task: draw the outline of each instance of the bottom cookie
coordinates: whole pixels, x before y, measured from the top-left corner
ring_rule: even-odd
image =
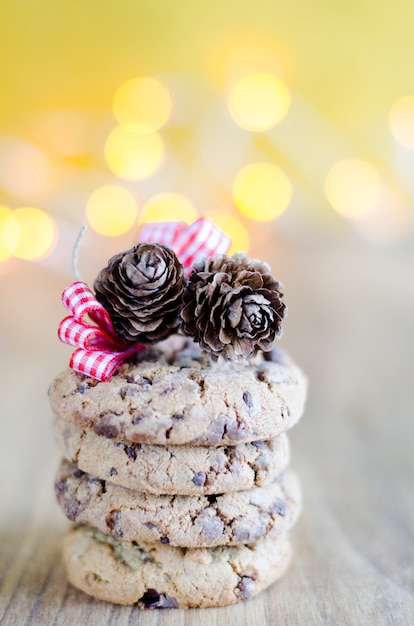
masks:
[[[70,582],[76,587],[97,598],[119,604],[136,604],[143,608],[189,608],[223,606],[236,603],[254,596],[277,580],[287,568],[290,557],[290,545],[286,535],[265,538],[248,545],[188,549],[156,544],[145,544],[115,539],[90,526],[74,526],[67,533],[64,543],[64,558]]]

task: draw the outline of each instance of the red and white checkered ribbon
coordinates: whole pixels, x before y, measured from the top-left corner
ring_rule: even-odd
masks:
[[[70,360],[70,368],[102,381],[109,380],[116,368],[128,357],[144,347],[139,344],[130,345],[122,341],[116,333],[108,313],[98,301],[85,283],[79,281],[72,284],[63,291],[62,298],[63,303],[72,314],[61,321],[58,330],[58,335],[60,340],[77,348],[73,353]],[[92,325],[85,320],[86,316],[97,325]]]
[[[165,222],[145,224],[142,228],[140,234],[140,240],[164,244],[172,249],[180,260],[189,274],[195,262],[202,257],[212,258],[218,254],[225,254],[229,249],[231,245],[231,239],[206,218],[200,218],[190,225],[180,222]]]
[[[61,341],[77,348],[73,353],[70,360],[70,368],[104,382],[108,380],[120,364],[130,356],[145,346],[138,344],[124,343],[116,333],[108,313],[98,301],[85,282],[76,281],[63,291],[62,298],[63,304],[72,314],[61,321],[58,330],[58,336]],[[227,252],[231,244],[229,237],[220,231],[207,218],[201,218],[189,226],[180,222],[153,223],[144,225],[139,240],[163,244],[173,249],[188,272],[200,257],[212,257],[218,254]],[[95,324],[87,323],[86,316]]]

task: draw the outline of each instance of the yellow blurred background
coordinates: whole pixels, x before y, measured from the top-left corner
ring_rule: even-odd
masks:
[[[190,221],[200,214],[208,215],[232,235],[235,249],[254,251],[256,243],[277,236],[303,244],[319,243],[351,228],[367,241],[378,245],[394,245],[412,234],[413,217],[414,113],[414,71],[412,67],[414,5],[406,0],[370,2],[240,2],[225,0],[219,4],[179,0],[173,3],[135,2],[5,2],[1,6],[0,35],[1,70],[0,83],[0,272],[13,272],[17,260],[40,260],[55,272],[67,273],[71,248],[80,225],[88,223],[86,272],[91,255],[98,264],[107,260],[92,250],[104,247],[109,254],[135,242],[139,222],[179,218]]]
[[[179,219],[190,222],[200,215],[207,215],[233,237],[233,248],[270,262],[275,277],[283,283],[288,311],[282,341],[310,378],[309,397],[304,420],[292,434],[293,463],[301,475],[306,503],[301,534],[314,530],[313,542],[291,587],[307,621],[317,594],[320,599],[319,621],[338,605],[345,586],[364,623],[375,623],[363,612],[373,605],[393,612],[392,595],[395,581],[403,587],[401,604],[407,605],[406,589],[412,586],[411,519],[400,522],[411,504],[413,422],[412,384],[414,228],[414,3],[410,0],[289,0],[174,0],[166,3],[155,0],[1,0],[0,5],[0,401],[0,490],[5,533],[1,546],[26,550],[27,528],[38,528],[32,548],[58,562],[59,529],[66,524],[55,502],[52,485],[59,454],[53,439],[52,416],[45,391],[55,375],[67,365],[71,349],[57,340],[57,326],[66,313],[59,295],[73,279],[72,251],[82,224],[89,225],[77,250],[79,275],[90,285],[109,257],[134,245],[143,221]],[[26,578],[16,569],[21,606],[29,606]],[[38,560],[33,559],[32,576],[43,590]],[[8,541],[19,519],[24,529]],[[348,536],[348,553],[336,551]],[[367,581],[372,581],[373,598],[366,598]],[[68,608],[67,623],[80,623]],[[337,521],[338,532],[330,532],[331,520]],[[336,623],[352,623],[348,613]]]

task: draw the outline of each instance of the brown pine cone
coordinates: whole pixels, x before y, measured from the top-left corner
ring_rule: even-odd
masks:
[[[220,255],[211,260],[205,259],[195,265],[187,288],[184,292],[184,306],[181,313],[184,333],[192,337],[205,351],[211,351],[213,356],[222,355],[230,359],[253,356],[259,349],[266,351],[271,349],[276,337],[281,334],[281,324],[285,311],[285,305],[281,300],[280,284],[271,276],[269,266],[261,261],[248,259],[244,254],[236,254],[230,258],[224,255]]]
[[[172,250],[164,245],[141,243],[130,250],[113,256],[109,261],[107,267],[101,270],[94,283],[97,299],[108,312],[117,333],[124,341],[134,343],[149,343],[163,340],[177,330],[180,322],[179,313],[182,303],[182,294],[186,283],[182,265]]]

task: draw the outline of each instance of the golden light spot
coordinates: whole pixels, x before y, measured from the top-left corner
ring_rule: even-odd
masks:
[[[249,233],[241,221],[233,215],[222,211],[209,211],[204,214],[209,219],[226,234],[231,238],[232,242],[231,248],[227,254],[230,256],[236,252],[248,252],[250,243]]]
[[[187,223],[191,223],[197,219],[198,215],[196,209],[190,200],[185,196],[181,194],[172,192],[166,193],[159,193],[150,198],[144,205],[139,217],[139,223],[150,222],[177,221],[182,221]]]
[[[120,125],[131,131],[139,133],[145,133],[154,131],[160,129],[167,121],[171,113],[172,105],[172,101],[170,93],[164,85],[156,79],[148,77],[142,77],[129,80],[120,86],[117,90],[114,98],[113,109],[116,118]]]
[[[41,199],[49,193],[53,187],[53,170],[52,165],[44,153],[31,143],[17,138],[5,139],[0,144],[0,185],[11,194],[24,201],[36,199],[37,200]]]
[[[372,212],[360,219],[354,221],[353,225],[356,231],[363,237],[373,243],[383,245],[391,245],[402,239],[409,233],[412,228],[414,218],[409,198],[404,195],[398,187],[390,187],[386,186],[382,195],[380,201]]]
[[[249,164],[239,172],[234,182],[233,189],[233,197],[236,205],[241,213],[253,220],[262,221],[272,220],[280,215],[287,208],[292,196],[292,186],[288,177],[282,170],[272,163],[259,163]]]
[[[90,125],[93,120],[88,118],[88,115],[83,111],[68,109],[55,109],[43,113],[36,121],[33,127],[33,133],[36,143],[53,154],[58,156],[69,157],[84,154],[91,149],[90,143],[91,139]]]
[[[48,214],[40,209],[32,207],[23,207],[17,209],[10,214],[3,225],[2,234],[3,241],[11,254],[16,257],[21,259],[30,260],[38,259],[44,257],[51,252],[57,236],[57,230],[54,223]]]
[[[108,236],[118,236],[128,231],[136,222],[138,210],[135,198],[131,192],[123,187],[115,185],[106,185],[96,189],[91,195],[87,203],[86,210],[86,216],[88,221],[91,226],[97,233]]]
[[[9,234],[7,234],[7,228],[5,233],[4,230],[4,226],[9,217],[11,216],[12,212],[10,209],[0,204],[0,262],[7,260],[11,255],[10,248],[15,246],[19,236],[19,232],[17,224],[14,220],[14,233],[10,231],[10,226],[8,226]],[[9,241],[11,237],[12,241]]]
[[[394,135],[395,139],[405,146],[411,149],[414,149],[414,94],[410,94],[397,100],[392,107],[389,116],[389,122],[392,134]]]
[[[285,74],[291,62],[291,57],[280,41],[263,33],[256,34],[250,29],[232,36],[227,32],[223,38],[212,41],[206,60],[207,70],[216,86],[221,90],[229,84],[229,80],[234,80],[253,73],[265,72],[281,76]]]
[[[259,132],[267,130],[281,121],[287,114],[290,104],[290,94],[286,85],[275,75],[266,73],[259,73],[246,76],[235,85],[229,96],[228,105],[231,116],[238,125],[248,130]]]
[[[162,140],[159,134],[155,132],[144,134],[139,134],[131,132],[118,125],[110,134],[105,145],[105,158],[112,172],[121,178],[131,180],[139,180],[147,178],[154,174],[158,170],[162,163],[165,155],[165,148]]]
[[[352,219],[357,219],[366,215],[374,209],[380,197],[383,187],[380,177],[372,165],[360,159],[346,159],[335,164],[328,173],[325,182],[325,192],[330,203],[338,213]]]

